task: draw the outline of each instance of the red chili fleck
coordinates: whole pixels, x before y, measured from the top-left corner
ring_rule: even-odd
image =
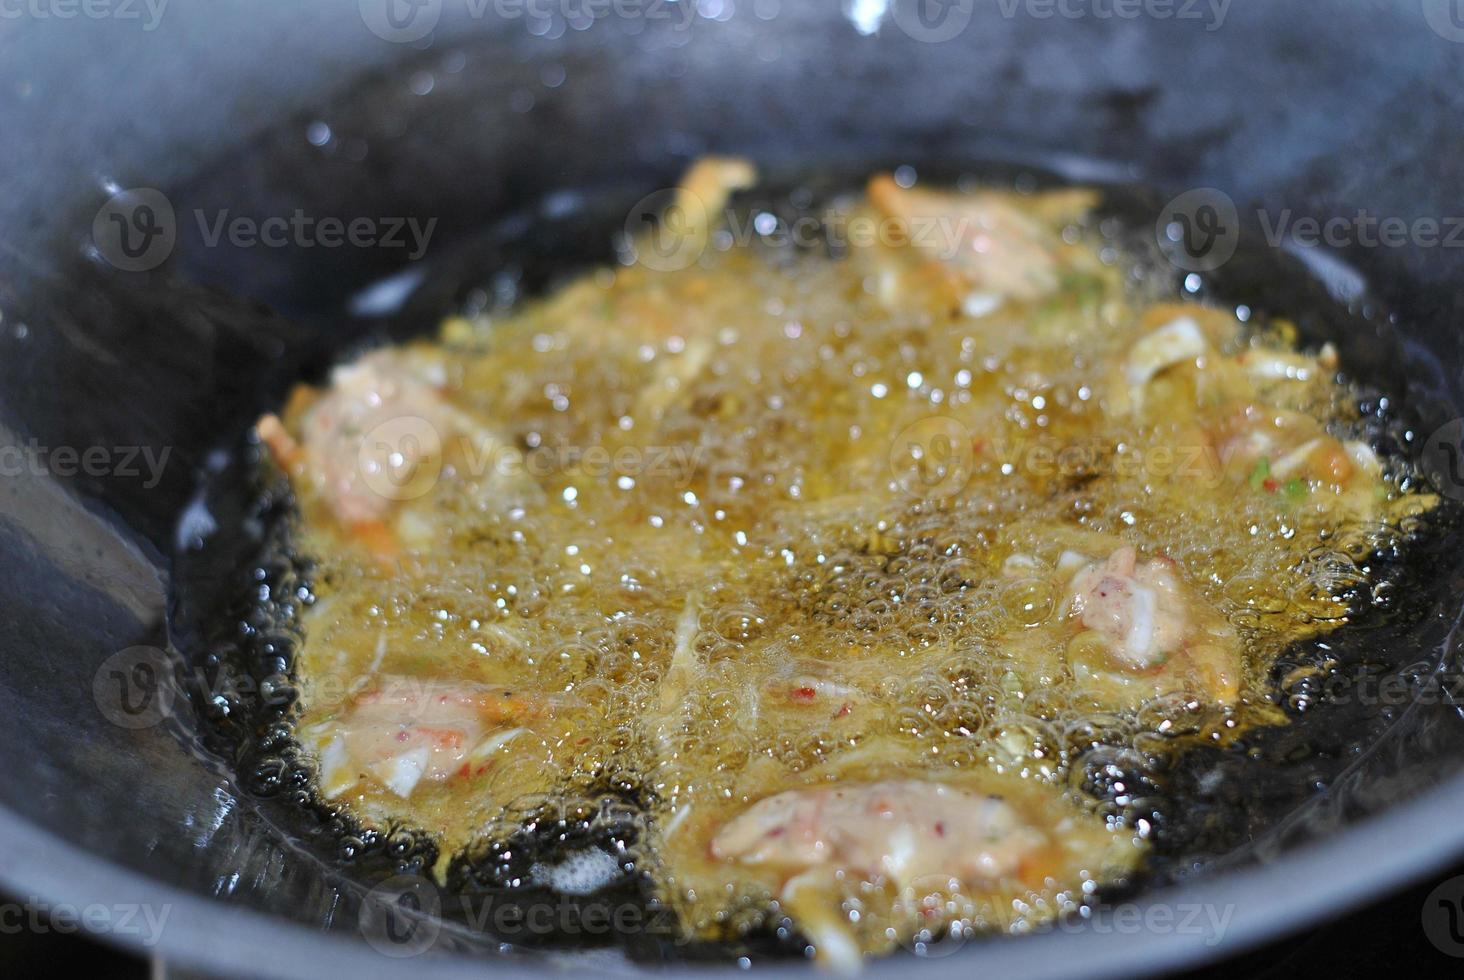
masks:
[[[1279,489],[1280,485],[1278,481],[1272,478],[1266,478],[1262,483],[1263,488],[1268,492],[1274,493]]]
[[[938,837],[944,837],[946,832],[945,827],[943,822],[937,822],[934,827],[936,833]]]
[[[797,688],[793,691],[791,696],[793,700],[802,701],[811,701],[815,699],[816,691],[814,687],[805,686]]]
[[[833,717],[838,718],[848,715],[852,709],[852,705],[846,701],[838,710]]]
[[[462,741],[462,732],[456,729],[421,726],[418,730],[421,735],[427,738],[438,748],[451,749],[458,748]]]

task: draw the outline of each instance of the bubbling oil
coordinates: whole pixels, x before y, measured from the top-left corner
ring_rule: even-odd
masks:
[[[421,827],[438,845],[437,872],[455,888],[516,889],[543,882],[574,847],[613,855],[615,866],[675,912],[679,939],[735,941],[790,927],[776,889],[757,875],[706,858],[706,835],[742,807],[792,786],[911,773],[935,780],[996,780],[1054,826],[1078,813],[1092,825],[1082,886],[995,897],[957,889],[923,912],[888,882],[849,876],[838,883],[837,908],[863,950],[879,951],[930,927],[1022,932],[1082,902],[1093,887],[1129,878],[1154,831],[1155,785],[1182,744],[1229,742],[1253,727],[1285,721],[1269,678],[1280,652],[1352,617],[1369,555],[1399,545],[1428,507],[1403,463],[1386,458],[1363,496],[1319,482],[1287,497],[1254,472],[1230,473],[1215,444],[1231,397],[1194,364],[1153,378],[1142,411],[1116,409],[1111,386],[1163,297],[1152,257],[1117,252],[1086,219],[1056,230],[1062,281],[1050,295],[955,311],[916,288],[891,298],[881,285],[883,254],[830,257],[819,250],[720,241],[688,269],[607,268],[510,312],[449,320],[440,339],[401,352],[432,363],[447,402],[492,437],[455,433],[431,492],[400,502],[401,551],[389,568],[354,544],[305,492],[293,551],[310,557],[314,591],[302,615],[299,731],[350,724],[354,700],[382,676],[504,688],[522,705],[501,727],[520,731],[468,779],[421,783],[404,798],[365,778],[330,800],[366,828]],[[1164,559],[1233,637],[1235,696],[1104,688],[1074,666],[1106,655],[1073,626],[1067,552],[1099,560],[1123,545]],[[1366,437],[1355,391],[1314,360],[1296,376],[1247,381],[1246,398],[1339,438]],[[1244,324],[1223,310],[1205,310],[1212,364],[1291,355],[1287,324]],[[533,828],[558,826],[558,850],[535,851]]]

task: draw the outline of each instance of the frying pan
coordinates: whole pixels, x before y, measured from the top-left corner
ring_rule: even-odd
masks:
[[[618,214],[704,152],[745,153],[773,173],[849,172],[899,163],[958,172],[968,165],[1153,189],[1130,197],[1137,214],[1195,187],[1222,190],[1247,227],[1235,259],[1198,280],[1203,297],[1295,315],[1306,337],[1336,336],[1348,370],[1382,393],[1408,456],[1458,448],[1464,253],[1440,244],[1256,246],[1252,216],[1448,218],[1464,199],[1464,15],[1450,2],[1118,6],[964,1],[941,5],[733,0],[648,4],[320,1],[172,3],[5,7],[0,34],[0,443],[7,466],[0,484],[0,886],[35,902],[167,910],[156,937],[114,927],[107,936],[191,969],[265,976],[397,973],[404,965],[372,943],[360,875],[331,858],[274,773],[240,767],[187,678],[228,655],[206,645],[208,614],[251,568],[237,549],[259,517],[243,499],[199,489],[245,475],[236,450],[250,421],[299,378],[361,344],[418,332],[455,305],[543,287],[555,267],[605,259]],[[1292,724],[1257,738],[1252,768],[1221,751],[1191,753],[1172,781],[1184,794],[1150,886],[1125,897],[1136,908],[1228,910],[1224,933],[1090,926],[873,964],[871,972],[1135,975],[1197,963],[1293,930],[1444,865],[1464,851],[1464,723],[1452,700],[1464,555],[1449,519],[1439,518],[1409,554],[1370,558],[1397,585],[1337,641],[1341,660],[1397,684],[1398,698],[1319,697],[1277,684]],[[436,219],[424,257],[412,262],[400,247],[323,247],[295,237],[273,246],[205,234],[217,216],[291,216]],[[555,966],[635,972],[651,962],[611,950],[509,951],[457,934],[405,964],[418,975],[519,974]],[[156,190],[173,214],[164,254],[115,251],[123,225],[138,220],[138,189]],[[1449,509],[1460,485],[1446,465],[1431,470]],[[767,971],[806,970],[797,961],[773,960]]]

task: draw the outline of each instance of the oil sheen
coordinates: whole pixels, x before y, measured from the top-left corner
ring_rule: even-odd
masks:
[[[1094,193],[928,188],[885,176],[831,205],[813,246],[771,214],[723,216],[731,194],[754,179],[741,160],[707,160],[692,168],[656,231],[630,243],[624,260],[502,314],[449,318],[436,339],[367,353],[260,423],[260,436],[293,483],[300,514],[292,545],[315,569],[297,667],[302,709],[295,731],[314,763],[319,796],[367,825],[419,827],[440,839],[442,861],[514,831],[522,815],[587,800],[607,783],[636,787],[643,828],[622,860],[648,873],[689,939],[733,939],[787,918],[821,958],[844,964],[944,930],[1027,932],[1141,866],[1151,829],[1128,797],[1085,792],[1084,752],[1164,754],[1179,737],[1223,741],[1252,726],[1284,722],[1266,678],[1283,649],[1347,620],[1347,594],[1368,554],[1401,538],[1434,501],[1410,490],[1404,467],[1370,447],[1332,348],[1295,350],[1292,329],[1161,295],[1150,258],[1098,248],[1090,224]],[[585,857],[574,887],[593,890],[595,859]]]

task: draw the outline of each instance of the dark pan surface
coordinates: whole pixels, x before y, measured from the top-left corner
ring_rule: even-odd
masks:
[[[1188,187],[1220,187],[1242,208],[1327,217],[1355,212],[1444,218],[1464,187],[1456,134],[1464,50],[1428,29],[1414,4],[1369,3],[1306,10],[1239,2],[1213,33],[1179,21],[990,17],[949,43],[919,43],[890,25],[864,38],[834,4],[784,5],[766,20],[750,9],[685,31],[616,19],[542,38],[518,23],[445,14],[432,47],[388,44],[363,29],[357,4],[324,2],[303,13],[228,4],[174,9],[150,36],[124,38],[113,23],[0,24],[0,87],[17,95],[0,104],[0,167],[13,191],[0,205],[0,437],[16,444],[168,450],[160,475],[24,473],[0,483],[4,637],[0,637],[0,740],[10,761],[0,792],[14,847],[0,859],[0,878],[18,889],[87,900],[168,901],[175,907],[163,947],[186,959],[271,973],[312,972],[326,954],[367,974],[392,966],[357,941],[359,893],[297,824],[289,787],[239,781],[190,696],[157,725],[123,728],[92,681],[109,657],[138,645],[177,651],[184,680],[199,663],[186,603],[165,619],[179,519],[207,474],[227,467],[247,423],[294,379],[363,342],[422,330],[496,254],[523,266],[524,289],[542,286],[544,265],[601,258],[624,202],[668,183],[688,158],[706,151],[746,151],[777,171],[852,170],[879,163],[1025,162],[1074,177],[1155,187],[1123,205],[1141,211]],[[1158,877],[1184,889],[1168,898],[1236,907],[1226,945],[1249,942],[1448,859],[1458,848],[1460,718],[1436,672],[1453,669],[1463,554],[1447,517],[1404,566],[1377,555],[1397,587],[1342,643],[1345,664],[1402,681],[1400,704],[1365,703],[1339,689],[1251,747],[1288,764],[1227,779],[1237,760],[1196,752],[1156,789],[1198,799],[1167,828]],[[1347,366],[1389,395],[1412,452],[1459,411],[1459,250],[1350,247],[1336,256],[1368,286],[1364,295],[1332,268],[1327,289],[1298,289],[1288,262],[1318,263],[1319,249],[1288,258],[1265,245],[1243,249],[1203,287],[1216,298],[1299,315],[1310,335],[1340,336]],[[342,316],[352,294],[400,267],[399,252],[208,247],[190,221],[194,210],[287,215],[299,206],[315,214],[438,217],[423,288],[397,317]],[[983,946],[926,968],[1001,968],[1040,976],[1080,961],[1103,973],[1215,954],[1190,936],[1116,937],[1078,932]],[[124,273],[81,254],[107,181],[162,188],[183,221],[170,259],[152,272]],[[574,210],[533,242],[506,216],[539,214],[543,201],[568,190],[616,204]],[[241,567],[188,568],[198,609],[235,593]],[[220,532],[209,545],[228,554],[248,501],[213,498]],[[328,122],[337,150],[316,148],[306,136],[312,122]],[[400,854],[358,861],[351,875],[382,873]],[[341,935],[336,940],[284,928],[282,918]],[[1190,881],[1195,861],[1230,874]],[[424,957],[412,965],[452,971],[454,960]],[[432,92],[416,95],[412,76],[432,72]],[[87,105],[56,126],[54,107]]]

